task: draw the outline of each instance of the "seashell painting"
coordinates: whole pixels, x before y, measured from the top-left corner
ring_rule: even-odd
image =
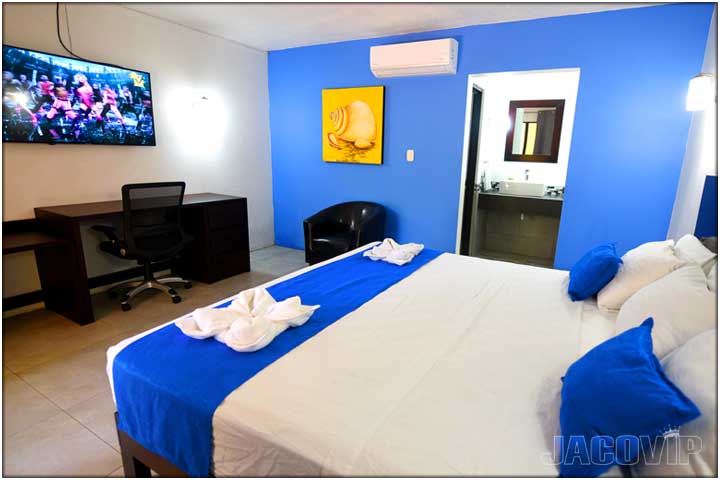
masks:
[[[374,164],[382,164],[382,145],[384,94],[384,86],[337,89],[326,89],[322,91],[323,161],[330,162]]]

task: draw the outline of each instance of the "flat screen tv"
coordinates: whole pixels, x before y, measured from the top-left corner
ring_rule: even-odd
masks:
[[[141,145],[155,146],[155,134],[150,77],[148,73],[105,64],[87,62],[82,60],[36,51],[3,45],[2,128],[3,142],[66,144]]]

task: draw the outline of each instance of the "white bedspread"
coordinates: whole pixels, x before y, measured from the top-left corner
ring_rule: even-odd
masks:
[[[612,335],[614,318],[603,317],[591,303],[571,302],[566,293],[567,272],[445,254],[281,358],[229,395],[215,413],[213,421],[213,471],[216,476],[326,476],[330,475],[379,476],[427,475],[440,476],[557,476],[557,469],[545,461],[557,429],[560,379],[571,362],[591,347]],[[115,355],[138,336],[111,348],[108,354],[108,375]]]

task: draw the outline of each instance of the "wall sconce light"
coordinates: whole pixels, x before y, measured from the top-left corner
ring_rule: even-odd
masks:
[[[715,86],[715,76],[711,74],[702,73],[690,79],[686,103],[686,111],[698,111],[705,110],[711,107],[712,102],[716,101]]]
[[[210,108],[210,99],[204,95],[192,103],[192,109],[197,112],[198,115],[202,117],[206,116],[209,112]]]

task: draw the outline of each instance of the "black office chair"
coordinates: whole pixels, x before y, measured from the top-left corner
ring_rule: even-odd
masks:
[[[152,263],[175,258],[191,238],[183,232],[180,223],[180,216],[185,187],[185,182],[163,182],[157,183],[130,184],[122,186],[123,218],[122,239],[118,235],[116,229],[110,226],[100,225],[92,226],[94,230],[104,233],[109,238],[98,245],[102,251],[123,259],[135,260],[144,267],[144,280],[119,285],[110,290],[111,295],[119,289],[132,288],[121,298],[121,307],[123,311],[130,310],[129,300],[145,290],[152,289],[164,291],[171,296],[173,303],[179,303],[181,298],[176,291],[166,284],[183,283],[187,289],[191,287],[191,282],[178,277],[155,278],[152,269]]]
[[[376,203],[360,201],[355,201],[334,205],[304,220],[304,233],[306,262],[310,264],[317,263],[347,252],[370,242],[383,240],[386,214],[383,206]]]

